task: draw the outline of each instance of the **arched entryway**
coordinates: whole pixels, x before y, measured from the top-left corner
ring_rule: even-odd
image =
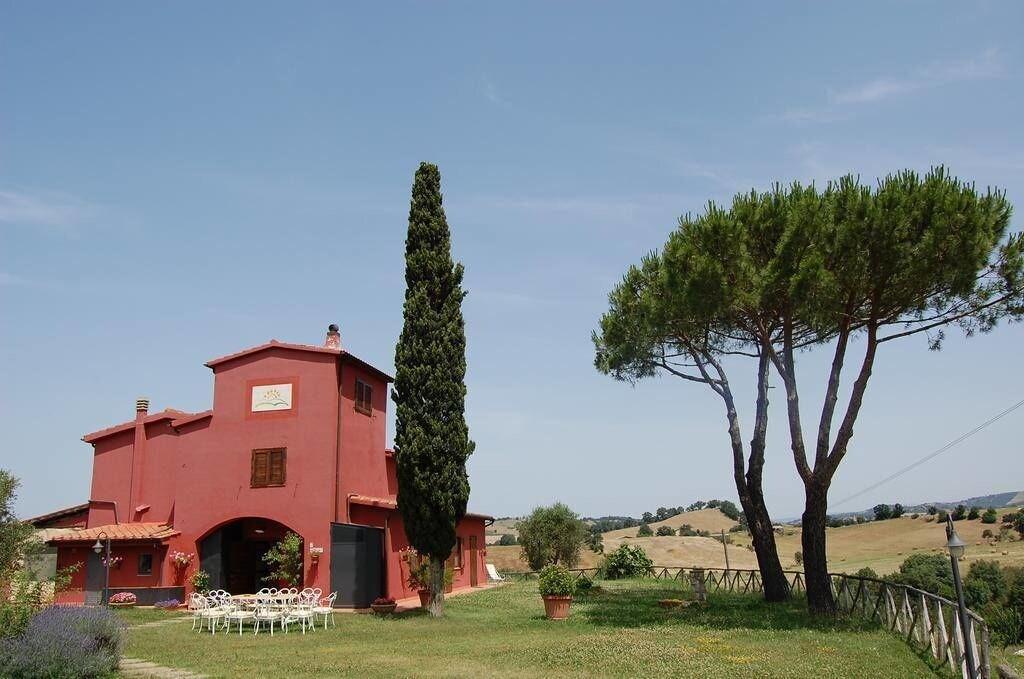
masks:
[[[262,560],[267,551],[289,531],[289,527],[270,519],[250,517],[235,520],[221,525],[199,541],[200,567],[210,575],[210,588],[224,589],[233,593],[253,593],[264,587],[277,585],[265,580],[271,568]]]

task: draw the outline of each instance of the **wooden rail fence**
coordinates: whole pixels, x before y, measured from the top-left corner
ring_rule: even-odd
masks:
[[[844,574],[830,574],[833,592],[838,610],[844,614],[860,616],[879,623],[902,638],[915,650],[929,653],[941,667],[946,667],[965,679],[969,677],[965,645],[956,602],[909,586],[883,580]],[[651,578],[691,583],[695,577],[702,579],[707,592],[723,591],[741,593],[757,593],[762,591],[761,575],[758,570],[662,566],[653,566],[646,575]],[[968,640],[977,664],[976,674],[983,679],[990,679],[989,631],[985,620],[969,610],[967,618]],[[792,593],[804,593],[806,589],[802,571],[784,571]],[[599,569],[595,568],[571,569],[577,578],[585,575],[591,578],[598,577]],[[511,576],[525,578],[536,577],[536,572],[506,574]]]

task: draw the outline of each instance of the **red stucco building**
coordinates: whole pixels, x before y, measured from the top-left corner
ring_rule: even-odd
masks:
[[[211,574],[211,586],[238,593],[258,590],[268,569],[260,557],[289,529],[303,538],[304,585],[339,592],[338,606],[365,606],[379,594],[399,598],[416,595],[406,584],[407,571],[399,552],[408,545],[396,504],[397,486],[394,457],[386,447],[386,411],[390,376],[342,349],[336,326],[331,326],[323,346],[282,343],[276,340],[207,362],[214,376],[213,408],[196,414],[170,409],[149,413],[147,400],[138,400],[134,419],[82,437],[93,449],[92,486],[87,506],[75,508],[78,526],[49,540],[57,549],[57,568],[81,563],[65,599],[98,602],[104,586],[105,564],[92,548],[97,539],[111,539],[110,593],[129,588],[144,603],[185,596],[190,575],[199,567]],[[484,585],[485,525],[491,517],[469,513],[458,527],[458,543],[450,560],[456,588]],[[170,557],[175,552],[196,555],[188,567],[177,567]]]

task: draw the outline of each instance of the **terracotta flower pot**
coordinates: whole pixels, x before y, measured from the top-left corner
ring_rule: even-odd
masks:
[[[107,605],[112,608],[128,608],[136,606],[136,602],[118,602],[116,603],[112,602]]]
[[[549,596],[543,596],[545,607],[546,618],[554,620],[563,620],[568,617],[572,600],[572,596]]]
[[[395,602],[390,604],[371,604],[371,607],[375,614],[384,615],[389,614],[394,612],[397,606]]]
[[[426,589],[421,589],[417,592],[420,600],[420,604],[422,608],[428,607],[430,602],[431,596],[430,590]]]

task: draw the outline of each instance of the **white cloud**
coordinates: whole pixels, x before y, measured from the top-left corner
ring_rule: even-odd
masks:
[[[0,190],[0,223],[52,227],[70,226],[79,222],[92,212],[92,208],[78,200],[66,195],[51,193],[32,193],[10,190]]]
[[[784,112],[778,119],[793,123],[816,122],[831,122],[851,117],[856,108],[923,91],[957,83],[997,78],[1005,73],[1004,63],[998,48],[989,48],[975,56],[958,60],[939,61],[902,76],[885,75],[828,93],[828,103],[819,107],[797,108]]]

